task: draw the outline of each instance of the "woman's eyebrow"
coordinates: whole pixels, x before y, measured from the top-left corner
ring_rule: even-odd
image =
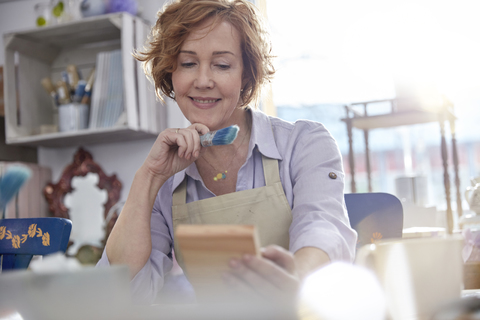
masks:
[[[211,54],[214,55],[230,54],[234,56],[235,56],[235,54],[229,51],[215,51]],[[198,54],[194,51],[185,50],[181,50],[180,53],[188,54],[192,55],[196,55]]]
[[[197,53],[193,51],[181,50],[180,53],[190,54],[193,55],[197,55]]]
[[[230,54],[234,56],[235,56],[235,54],[229,51],[216,51],[211,55],[219,55],[226,54]]]

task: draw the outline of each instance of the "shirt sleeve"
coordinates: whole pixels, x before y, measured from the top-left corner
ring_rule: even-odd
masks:
[[[171,253],[171,249],[172,241],[166,221],[159,209],[159,197],[158,195],[152,211],[151,224],[152,252],[148,260],[141,270],[140,270],[130,282],[132,298],[135,304],[150,304],[154,303],[157,294],[163,286],[166,273],[170,271],[173,265]],[[105,249],[101,258],[97,264],[97,267],[106,266],[110,265]]]
[[[331,260],[353,261],[355,254],[357,235],[356,231],[351,228],[344,200],[344,175],[341,155],[335,140],[327,130],[319,123],[302,121],[301,124],[296,124],[292,135],[294,144],[288,166],[293,192],[292,223],[290,227],[290,251],[295,252],[304,247],[316,247],[326,252]]]

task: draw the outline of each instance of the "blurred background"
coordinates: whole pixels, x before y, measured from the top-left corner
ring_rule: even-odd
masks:
[[[344,106],[353,103],[397,98],[402,92],[409,91],[427,95],[434,93],[447,97],[454,105],[461,191],[471,185],[470,178],[480,176],[480,76],[480,21],[477,17],[479,2],[472,0],[448,1],[417,0],[413,1],[380,1],[372,0],[306,1],[266,0],[266,9],[271,29],[274,54],[276,58],[277,75],[272,85],[272,95],[277,114],[281,118],[292,121],[302,118],[323,122],[337,140],[344,159],[344,166],[349,180],[348,149],[348,137],[345,123],[339,120],[346,117]],[[396,184],[398,178],[414,176],[427,183],[422,198],[422,206],[436,206],[440,211],[446,208],[440,145],[440,131],[438,123],[426,123],[385,129],[370,130],[369,137],[373,191],[399,194]],[[357,193],[368,191],[365,163],[365,149],[363,131],[353,129]],[[369,104],[369,115],[390,113],[390,102]],[[445,126],[449,156],[451,186],[454,187],[451,145],[449,141],[449,127]],[[468,204],[462,194],[464,208],[468,210]],[[452,207],[456,208],[456,198],[452,195]],[[435,111],[436,105],[423,106]],[[346,182],[346,192],[350,192],[350,183]]]
[[[471,213],[465,192],[473,184],[480,182],[480,59],[480,23],[477,0],[436,1],[426,0],[338,0],[334,1],[318,0],[252,0],[268,18],[277,73],[261,105],[266,112],[289,121],[308,119],[323,123],[336,139],[343,157],[346,175],[345,192],[352,192],[348,134],[346,123],[346,105],[364,113],[359,102],[386,101],[368,104],[368,116],[388,114],[393,110],[389,99],[397,100],[409,96],[422,101],[418,108],[431,112],[441,112],[442,104],[428,101],[443,99],[451,104],[450,110],[455,116],[461,206],[466,213]],[[441,153],[441,136],[439,122],[434,121],[424,123],[369,130],[369,142],[371,177],[371,191],[394,193],[404,202],[406,217],[425,213],[430,216],[405,225],[444,226],[447,206],[444,182],[444,171]],[[0,0],[0,34],[47,27],[60,28],[63,23],[118,12],[127,12],[142,19],[148,26],[156,22],[156,14],[167,1],[160,0]],[[108,174],[116,173],[123,186],[119,201],[125,201],[134,174],[145,158],[156,136],[152,133],[149,137],[135,141],[107,141],[86,146],[88,150]],[[79,147],[78,143],[55,148],[39,143],[35,146],[13,146],[5,144],[2,110],[2,95],[0,91],[0,161],[20,161],[36,163],[51,170],[51,181],[57,181]],[[356,192],[368,192],[366,149],[363,130],[352,128],[352,139]],[[445,129],[452,210],[457,210],[450,126],[446,123]],[[173,101],[169,101],[162,107],[165,127],[182,127],[187,123]],[[4,38],[0,38],[0,67],[5,64]]]

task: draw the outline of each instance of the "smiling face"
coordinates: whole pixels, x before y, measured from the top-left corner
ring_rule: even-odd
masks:
[[[216,130],[239,122],[243,112],[238,108],[242,83],[243,68],[240,36],[238,31],[228,22],[222,21],[212,26],[212,19],[208,19],[199,25],[187,38],[183,44],[177,59],[176,69],[172,74],[172,81],[176,100],[184,116],[192,123],[201,123],[207,126],[211,130]]]

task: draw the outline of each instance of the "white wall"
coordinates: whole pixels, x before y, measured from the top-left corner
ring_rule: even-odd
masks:
[[[11,0],[13,1],[0,3],[0,33],[2,36],[0,39],[0,65],[4,65],[4,51],[3,34],[10,32],[19,31],[36,27],[35,20],[36,20],[34,8],[35,4],[43,2],[48,3],[50,0]],[[156,14],[162,7],[167,0],[138,0],[139,16],[152,24],[156,21]]]
[[[3,34],[14,31],[33,28],[35,27],[35,19],[34,6],[36,1],[29,0],[27,1],[20,1],[8,2],[0,4],[0,33],[3,35],[0,39],[0,64],[3,65],[5,58]]]
[[[120,200],[125,200],[131,185],[135,172],[143,162],[149,151],[155,139],[147,139],[137,141],[83,146],[85,150],[89,151],[92,155],[94,160],[101,166],[107,175],[116,174],[118,179],[122,182],[123,186]],[[0,34],[2,34],[0,41],[0,65],[4,65],[4,51],[3,34],[28,29],[35,28],[35,20],[34,5],[40,1],[25,0],[23,1],[16,0],[11,2],[0,3]],[[52,168],[52,178],[53,182],[57,182],[65,166],[71,163],[78,146],[74,146],[66,148],[50,148],[38,147],[38,161],[40,165]],[[152,23],[156,21],[156,14],[163,5],[166,0],[138,0],[139,6],[139,15],[146,20]],[[183,127],[188,124],[176,105],[172,100],[167,103],[167,118],[168,127]]]

